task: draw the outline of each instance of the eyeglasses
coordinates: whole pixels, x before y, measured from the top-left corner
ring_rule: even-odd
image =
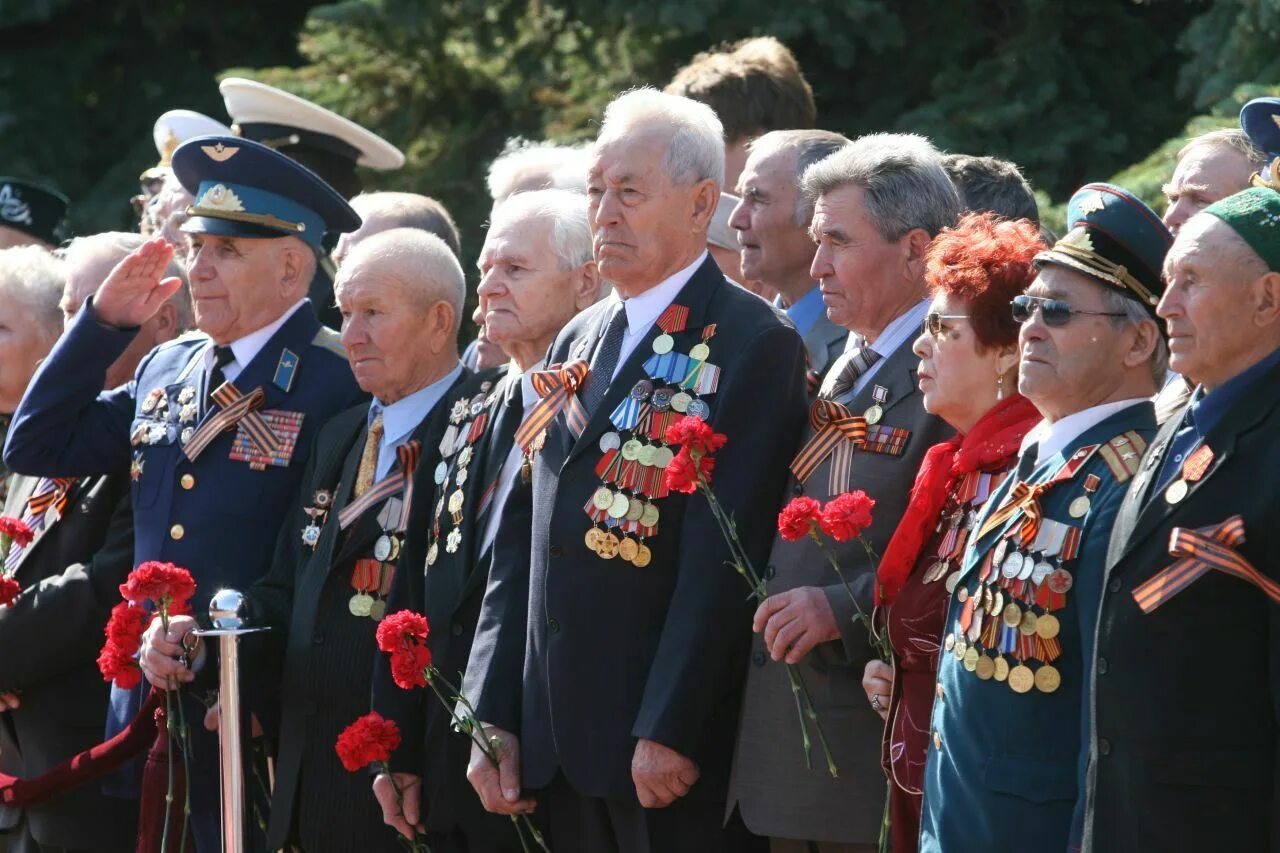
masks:
[[[1051,327],[1064,327],[1074,315],[1122,317],[1127,315],[1117,312],[1105,312],[1076,309],[1066,302],[1061,300],[1025,295],[1017,295],[1011,302],[1012,317],[1016,323],[1023,324],[1030,320],[1038,308],[1045,324]]]
[[[924,331],[936,338],[941,337],[944,328],[943,324],[943,320],[969,319],[969,315],[947,314],[943,314],[936,312],[931,312],[926,315],[924,323]]]

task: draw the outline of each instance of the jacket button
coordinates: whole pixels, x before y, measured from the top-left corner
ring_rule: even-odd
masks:
[[[313,636],[313,644],[318,645],[322,645],[324,641],[324,635],[320,632],[316,632]]]
[[[1098,738],[1098,751],[1099,755],[1106,756],[1111,753],[1111,743],[1105,738]]]
[[[558,621],[553,618],[549,618],[547,622],[547,631],[552,634],[558,633],[560,627]]]
[[[1122,581],[1118,578],[1113,578],[1108,584],[1108,590],[1112,593],[1116,593],[1120,591],[1122,587]]]
[[[549,549],[550,556],[555,557],[561,557],[563,552],[561,547],[557,545],[552,545]]]
[[[190,490],[194,488],[195,482],[195,477],[189,473],[183,475],[180,479],[181,487],[185,490]]]
[[[755,666],[762,667],[765,665],[767,659],[766,654],[762,651],[758,651],[753,654],[752,659]]]
[[[185,528],[180,524],[173,524],[170,530],[170,537],[174,540],[181,540],[185,534]]]
[[[793,484],[792,491],[794,495],[799,496],[804,494],[804,487],[802,483],[797,482]]]
[[[454,637],[462,636],[464,630],[462,625],[456,622],[451,625],[451,632]]]
[[[776,567],[771,564],[766,567],[764,575],[764,580],[773,580],[776,576]]]
[[[1099,675],[1106,675],[1109,669],[1107,660],[1102,657],[1098,657],[1096,665],[1096,670]]]

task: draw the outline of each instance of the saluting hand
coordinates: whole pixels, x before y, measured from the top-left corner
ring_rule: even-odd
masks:
[[[686,795],[699,778],[699,770],[693,761],[661,743],[645,739],[639,739],[636,746],[631,767],[633,781],[640,804],[646,808],[660,808],[668,806],[677,799]]]
[[[535,810],[536,801],[530,798],[520,799],[521,783],[518,737],[494,726],[483,726],[483,736],[493,743],[499,759],[499,767],[495,768],[480,747],[473,742],[467,774],[467,778],[479,796],[485,809],[491,813],[507,815],[527,814]]]
[[[93,300],[95,316],[102,323],[119,328],[130,328],[139,326],[153,316],[159,309],[181,286],[181,280],[176,277],[162,278],[175,249],[161,236],[148,241],[118,263],[99,287]]]
[[[824,591],[816,587],[800,587],[770,596],[759,605],[753,620],[753,631],[763,634],[764,643],[774,661],[784,660],[789,664],[799,663],[818,643],[840,639],[840,634],[833,611]]]
[[[152,685],[161,689],[174,689],[182,684],[193,681],[195,676],[186,658],[193,646],[188,639],[188,648],[184,648],[183,643],[198,625],[191,616],[175,616],[170,618],[167,634],[160,619],[155,619],[143,634],[139,662],[141,670]],[[202,644],[197,655],[203,655],[204,650]]]

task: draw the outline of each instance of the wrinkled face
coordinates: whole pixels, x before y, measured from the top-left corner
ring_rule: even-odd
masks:
[[[966,430],[997,401],[997,381],[1000,374],[998,362],[999,353],[995,348],[984,350],[967,318],[971,305],[952,294],[938,293],[932,301],[928,312],[943,315],[936,336],[926,328],[915,341],[913,351],[920,359],[917,377],[926,411],[939,416],[954,427]],[[1004,393],[1011,394],[1015,389],[1007,383]]]
[[[734,210],[729,223],[739,234],[743,276],[769,284],[773,282],[792,282],[807,275],[814,256],[814,243],[808,232],[808,223],[797,224],[796,211],[800,197],[796,173],[796,155],[792,152],[766,152],[748,157],[737,188],[741,200]]]
[[[1212,203],[1247,188],[1254,169],[1243,153],[1224,145],[1206,144],[1192,147],[1178,163],[1170,182],[1163,187],[1168,203],[1163,219],[1175,236],[1186,221]]]
[[[399,277],[388,272],[383,264],[372,258],[368,263],[360,263],[342,268],[335,283],[335,294],[343,319],[341,338],[353,372],[360,387],[384,403],[392,403],[425,386],[423,378],[434,374],[439,358],[433,345],[436,337],[429,328],[430,307],[423,296],[412,293]]]
[[[663,162],[671,135],[667,128],[640,128],[598,144],[588,178],[588,215],[593,234],[594,251],[601,277],[610,283],[624,296],[631,296],[649,289],[680,269],[691,249],[705,244],[705,233],[699,234],[694,221],[695,201],[700,184],[681,186],[670,180]],[[710,199],[713,210],[717,196]]]
[[[1063,327],[1053,327],[1045,324],[1042,311],[1036,310],[1021,327],[1019,336],[1020,356],[1018,389],[1044,413],[1054,412],[1059,417],[1091,407],[1099,397],[1098,389],[1113,385],[1131,345],[1133,334],[1131,324],[1112,321],[1119,319],[1103,316],[1073,314]],[[1074,310],[1105,312],[1103,285],[1076,271],[1053,264],[1046,264],[1028,290],[1027,295],[1066,301]]]
[[[283,296],[277,283],[281,276],[282,244],[286,238],[276,239],[235,238],[200,234],[188,234],[188,271],[197,328],[211,336],[216,343],[229,343],[271,323],[294,301]]]
[[[573,289],[574,271],[564,269],[553,247],[553,224],[548,220],[530,216],[500,222],[488,234],[478,260],[481,276],[478,292],[484,314],[483,321],[487,338],[507,350],[513,344],[549,341],[578,310]]]
[[[1252,348],[1244,313],[1251,309],[1254,298],[1251,287],[1256,277],[1249,271],[1243,270],[1235,259],[1252,251],[1225,224],[1212,215],[1194,217],[1179,233],[1165,260],[1164,273],[1166,289],[1156,312],[1166,320],[1169,338],[1170,368],[1196,382],[1215,386],[1230,377],[1241,361],[1241,356]]]
[[[893,309],[902,302],[903,268],[908,251],[905,236],[896,241],[885,241],[865,210],[865,192],[860,186],[846,185],[822,196],[817,201],[810,233],[817,245],[810,272],[812,277],[819,282],[828,317],[836,324],[851,329],[880,329],[895,316]]]
[[[32,309],[25,296],[7,296],[0,300],[0,414],[10,414],[15,411],[39,363],[48,353],[56,339],[56,332],[52,334],[31,319]]]

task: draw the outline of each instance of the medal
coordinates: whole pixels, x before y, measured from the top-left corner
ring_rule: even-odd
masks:
[[[1073,578],[1070,572],[1064,569],[1060,568],[1055,570],[1048,576],[1047,581],[1050,589],[1054,592],[1060,594],[1064,594],[1068,592],[1073,585]]]
[[[1019,664],[1011,669],[1008,674],[1008,683],[1011,689],[1015,692],[1021,694],[1029,692],[1032,688],[1035,681],[1035,677],[1030,669],[1020,662]]]
[[[447,505],[450,513],[460,513],[464,505],[465,495],[461,489],[457,489],[450,495]]]
[[[1170,504],[1177,504],[1185,498],[1189,491],[1189,486],[1186,480],[1178,479],[1173,482],[1166,490],[1164,494],[1165,500]]]
[[[456,473],[455,478],[456,485],[460,487],[466,483],[468,476],[468,470],[464,467],[460,467]]]
[[[1077,497],[1069,504],[1068,513],[1073,518],[1082,518],[1087,514],[1091,506],[1090,496],[1096,491],[1101,481],[1097,475],[1090,474],[1086,476],[1083,486],[1086,494]]]
[[[314,550],[317,546],[320,536],[321,528],[313,521],[303,528],[301,536],[303,544],[309,546]]]
[[[179,413],[179,421],[182,423],[194,422],[198,414],[198,407],[193,403],[189,403],[181,406]]]
[[[977,660],[975,666],[975,674],[982,680],[989,680],[994,676],[996,669],[995,661],[987,655],[982,655]]]
[[[1016,551],[1009,552],[1001,566],[1001,573],[1006,579],[1013,580],[1018,576],[1022,569],[1023,559],[1021,554]]]
[[[184,405],[194,401],[195,395],[195,388],[192,386],[185,386],[179,393],[177,397],[177,402]]]
[[[610,431],[605,433],[600,437],[599,446],[602,452],[608,452],[612,450],[618,450],[621,446],[621,438],[617,432]]]
[[[1023,611],[1018,629],[1021,634],[1025,636],[1030,636],[1036,633],[1036,626],[1039,619],[1034,612],[1030,610]]]
[[[191,427],[187,427],[182,430],[180,438],[183,444],[188,443],[194,434],[194,429]]]
[[[677,412],[682,413],[686,413],[689,405],[692,401],[692,397],[687,392],[681,391],[673,395],[671,399],[671,408]]]
[[[618,550],[620,543],[616,535],[611,532],[607,532],[598,540],[596,551],[599,556],[605,559],[612,559],[617,556]]]
[[[994,661],[994,671],[993,676],[996,681],[1003,682],[1007,680],[1010,670],[1008,663],[1003,656],[998,656]]]
[[[1035,633],[1042,639],[1047,640],[1053,639],[1060,633],[1060,624],[1058,618],[1049,613],[1045,613],[1040,616],[1036,623]]]
[[[446,479],[448,468],[447,463],[442,459],[435,468],[433,476],[434,483],[437,485],[442,485]]]
[[[957,634],[955,640],[955,644],[952,651],[957,660],[962,661],[964,656],[968,649],[968,644],[963,634]]]
[[[1044,693],[1052,693],[1057,690],[1061,682],[1061,676],[1057,669],[1051,665],[1044,664],[1036,670],[1034,677],[1034,686],[1040,691]]]
[[[348,607],[351,614],[358,617],[368,617],[372,611],[374,600],[371,596],[363,592],[359,592],[350,598]]]
[[[373,549],[373,555],[375,559],[381,562],[386,562],[394,558],[398,548],[394,537],[384,533],[375,542]]]
[[[588,529],[584,537],[584,543],[589,550],[596,551],[598,547],[599,540],[602,536],[602,532],[599,528],[593,527]]]
[[[374,599],[370,606],[369,618],[375,621],[380,621],[384,618],[386,611],[386,602],[381,599]]]
[[[631,560],[632,564],[638,568],[643,568],[649,565],[652,559],[652,553],[648,546],[640,542],[637,546],[637,552],[634,558]]]
[[[945,584],[946,591],[950,594],[954,593],[956,586],[957,586],[961,576],[960,570],[956,570],[947,577]]]
[[[446,538],[446,552],[451,554],[457,552],[461,543],[462,535],[459,528],[455,527],[449,532]]]
[[[1022,620],[1022,610],[1020,606],[1017,602],[1011,602],[1005,606],[1002,612],[1002,620],[1005,625],[1012,628],[1018,627]]]
[[[1027,580],[1033,573],[1036,561],[1030,554],[1023,555],[1021,566],[1017,576],[1018,580]]]
[[[668,334],[664,332],[655,338],[652,344],[652,348],[653,352],[659,355],[664,355],[671,352],[674,346],[674,339]]]
[[[130,466],[130,474],[131,480],[135,482],[139,480],[143,473],[144,465],[144,460],[141,451],[135,451]]]
[[[977,649],[973,646],[969,646],[966,651],[963,657],[962,664],[965,670],[970,672],[974,672],[980,655]]]
[[[633,461],[638,458],[642,445],[638,440],[632,438],[622,445],[620,452],[624,460]]]
[[[709,347],[705,342],[701,342],[691,347],[689,351],[690,358],[696,361],[705,361],[709,355]]]
[[[1008,539],[1002,539],[994,546],[993,553],[993,564],[997,566],[1002,566],[1009,546]]]
[[[619,492],[615,494],[611,503],[607,511],[609,516],[615,519],[622,519],[627,513],[630,506],[630,499],[625,495]]]
[[[433,566],[437,560],[439,551],[438,542],[433,541],[430,546],[427,555],[426,563],[428,567]]]
[[[629,538],[625,538],[619,543],[618,553],[621,558],[627,562],[631,562],[635,559],[639,552],[639,546],[635,541]]]
[[[703,399],[693,399],[689,404],[685,413],[689,416],[695,417],[701,420],[706,420],[710,413],[710,407]]]
[[[658,509],[653,503],[645,503],[642,514],[640,519],[640,523],[643,527],[652,528],[657,526],[660,514]]]

